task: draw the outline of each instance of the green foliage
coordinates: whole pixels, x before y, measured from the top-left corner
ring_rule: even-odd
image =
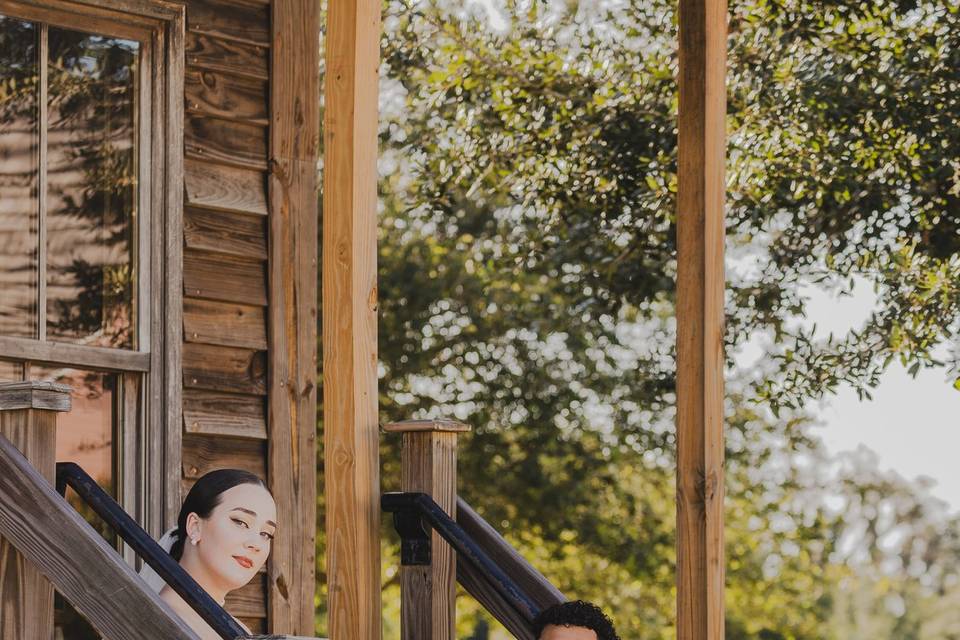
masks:
[[[676,22],[673,2],[580,3],[507,2],[504,29],[493,29],[480,9],[390,0],[385,3],[382,84],[380,262],[381,406],[384,420],[443,415],[463,419],[475,428],[461,443],[460,493],[568,595],[587,597],[611,610],[624,638],[674,638],[674,322],[676,151]],[[729,376],[727,454],[728,638],[806,639],[852,638],[867,617],[872,638],[951,638],[960,621],[943,602],[957,601],[957,522],[920,487],[878,472],[874,461],[837,462],[824,453],[801,409],[807,401],[850,384],[865,396],[894,359],[910,367],[948,366],[956,376],[960,354],[940,355],[960,322],[960,14],[956,1],[844,3],[823,0],[751,0],[731,4],[728,89],[728,350],[761,333],[772,338],[766,369]],[[823,341],[794,322],[804,311],[803,282],[845,290],[854,278],[866,279],[878,292],[879,306],[864,327]],[[459,605],[461,637],[485,637],[481,613],[465,597]],[[385,547],[385,629],[396,631],[396,586]],[[385,488],[397,487],[397,443],[387,441],[383,451]]]

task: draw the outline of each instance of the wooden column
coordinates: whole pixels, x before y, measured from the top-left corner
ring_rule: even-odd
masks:
[[[314,628],[316,501],[317,337],[317,290],[318,278],[316,169],[319,140],[319,63],[320,3],[314,0],[273,0],[272,7],[270,118],[269,237],[269,295],[268,404],[269,486],[277,502],[281,526],[269,565],[268,619],[271,632],[312,635]]]
[[[721,640],[724,636],[724,518],[723,437],[724,215],[726,0],[679,0],[678,222],[677,331],[677,441],[678,452],[677,495],[678,546],[677,553],[677,640]]]
[[[56,429],[56,414],[71,409],[70,387],[53,383],[30,381],[0,384],[0,431],[52,485],[55,481]],[[26,562],[9,541],[0,538],[0,640],[46,640],[53,637],[53,585],[30,563]],[[11,473],[11,469],[0,469],[1,474]]]
[[[322,279],[324,472],[325,476],[329,629],[331,640],[379,640],[381,632],[379,525],[379,447],[377,369],[377,291],[376,276],[378,84],[380,22],[380,0],[331,0],[328,7],[325,91]]]
[[[401,640],[454,640],[456,571],[456,556],[452,549],[434,530],[431,539],[431,564],[426,566],[402,566],[401,571]],[[468,426],[454,421],[439,420],[435,421],[407,421],[385,425],[384,431],[402,434],[402,449],[401,488],[403,492],[421,492],[430,495],[439,506],[452,517],[456,519],[456,467],[458,434],[469,430]]]

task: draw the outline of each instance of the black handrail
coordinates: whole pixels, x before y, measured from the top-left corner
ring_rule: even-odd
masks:
[[[238,640],[250,637],[233,617],[224,610],[138,523],[78,465],[71,462],[56,463],[56,484],[58,493],[65,495],[66,487],[70,486],[151,568],[202,617],[223,640]]]
[[[533,599],[493,561],[467,533],[427,494],[411,492],[407,493],[384,493],[381,498],[381,507],[384,511],[393,513],[395,526],[401,537],[401,562],[406,565],[417,564],[430,564],[429,536],[425,536],[427,549],[423,549],[424,540],[422,524],[417,525],[413,518],[429,525],[457,552],[458,558],[469,562],[485,575],[490,584],[512,608],[530,623],[539,615],[540,609]]]

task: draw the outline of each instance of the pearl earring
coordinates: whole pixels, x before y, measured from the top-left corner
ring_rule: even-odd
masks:
[[[195,546],[198,544],[198,538],[196,537],[191,537],[191,544]]]

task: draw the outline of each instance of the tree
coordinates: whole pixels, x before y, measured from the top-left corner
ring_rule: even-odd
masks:
[[[571,593],[589,595],[612,607],[628,637],[671,637],[673,568],[672,465],[676,154],[675,19],[671,2],[578,5],[509,2],[506,27],[498,33],[479,15],[447,6],[391,0],[385,9],[380,300],[381,405],[387,420],[438,414],[459,417],[475,427],[461,448],[461,493]],[[731,5],[728,198],[730,250],[728,348],[764,331],[773,337],[772,366],[759,375],[738,377],[730,396],[730,638],[828,638],[842,579],[866,579],[863,568],[838,562],[833,546],[854,519],[832,511],[824,500],[830,486],[810,478],[804,465],[825,455],[808,436],[802,403],[849,382],[865,393],[893,358],[915,367],[939,365],[936,349],[957,329],[960,230],[958,5],[954,2],[842,3],[806,0],[755,0]],[[840,288],[855,274],[875,284],[883,302],[868,324],[857,332],[819,343],[789,322],[804,310],[797,284],[812,280]],[[385,484],[391,486],[399,455],[385,452]]]

